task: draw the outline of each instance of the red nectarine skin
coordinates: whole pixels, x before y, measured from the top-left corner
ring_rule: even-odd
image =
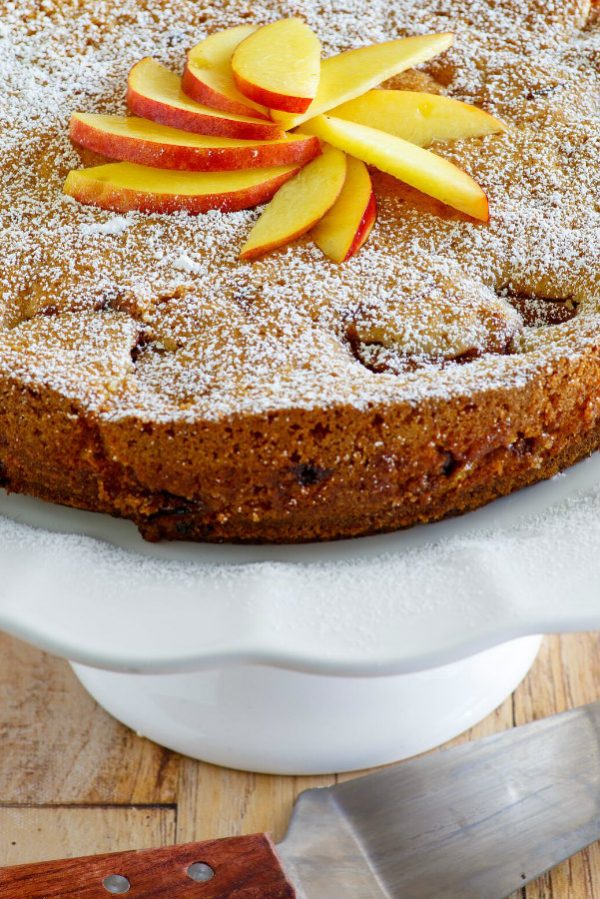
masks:
[[[198,147],[152,140],[112,133],[87,122],[75,115],[70,120],[70,136],[74,142],[107,158],[165,169],[195,171],[225,171],[239,169],[264,168],[282,165],[303,165],[320,154],[320,140],[313,136],[291,141],[257,144],[242,144],[224,147]]]
[[[156,101],[140,94],[128,86],[127,97],[127,104],[130,111],[140,116],[165,125],[196,133],[251,140],[278,140],[284,135],[281,127],[274,123],[262,122],[253,123],[230,119],[222,116],[212,116],[180,109]]]
[[[346,159],[347,172],[342,191],[335,203],[312,230],[312,238],[324,255],[337,264],[343,263],[359,249],[369,232],[375,213],[372,182],[367,166],[355,157],[349,155]]]
[[[184,92],[193,99],[216,109],[235,114],[269,121],[271,117],[266,109],[254,103],[239,92],[234,80],[232,68],[232,57],[241,42],[258,30],[258,25],[244,24],[211,33],[188,51],[181,85]]]
[[[346,255],[343,260],[345,262],[358,252],[362,247],[366,241],[375,223],[377,214],[377,207],[375,194],[372,192],[366,208],[364,212],[352,243]]]
[[[252,207],[270,200],[281,186],[298,172],[297,168],[266,181],[231,193],[199,196],[187,195],[154,194],[112,186],[109,182],[79,182],[76,191],[69,191],[70,195],[80,202],[117,212],[125,213],[133,210],[148,213],[169,213],[185,211],[192,215],[197,215],[216,209],[225,212],[233,212]]]
[[[222,93],[217,91],[197,77],[186,64],[182,78],[182,88],[185,94],[196,101],[219,110],[236,114],[249,116],[270,121],[267,115],[232,98],[228,98]]]
[[[300,114],[305,112],[312,102],[312,98],[298,97],[289,96],[273,92],[267,89],[251,83],[236,73],[234,73],[234,77],[239,90],[250,99],[270,109],[276,109],[280,111]]]
[[[258,28],[237,45],[231,58],[231,70],[238,89],[243,95],[267,108],[300,114],[307,110],[317,92],[320,75],[321,44],[316,35],[301,18],[292,17],[279,20]]]
[[[211,109],[188,98],[181,89],[181,78],[149,56],[134,65],[129,73],[127,99],[130,110],[142,117],[165,125],[196,133],[252,140],[272,140],[284,136],[281,127],[272,122]]]

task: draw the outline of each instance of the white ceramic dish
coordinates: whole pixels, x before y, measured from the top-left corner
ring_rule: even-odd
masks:
[[[165,745],[214,762],[258,770],[300,773],[352,769],[411,755],[451,737],[484,716],[514,688],[534,659],[541,633],[600,628],[600,455],[596,455],[563,475],[458,519],[390,535],[298,547],[251,547],[144,544],[131,524],[41,503],[31,499],[0,494],[0,628],[75,662],[77,675],[102,704],[122,720]]]

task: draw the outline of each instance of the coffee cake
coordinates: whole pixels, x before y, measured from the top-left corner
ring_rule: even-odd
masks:
[[[7,489],[132,519],[148,539],[295,541],[345,537],[407,526],[467,510],[559,471],[600,444],[600,164],[600,20],[589,0],[374,0],[367,9],[355,0],[335,2],[146,2],[142,0],[0,0],[1,147],[0,267],[0,481]],[[340,266],[327,260],[307,237],[252,264],[238,260],[239,248],[259,211],[121,215],[80,205],[61,193],[65,175],[82,162],[68,139],[68,120],[75,110],[123,114],[127,70],[147,54],[177,68],[184,50],[215,30],[249,21],[268,22],[281,15],[300,15],[320,35],[325,53],[408,35],[452,31],[457,39],[450,53],[398,78],[394,86],[443,93],[484,108],[508,123],[507,133],[432,148],[463,168],[483,186],[491,202],[490,224],[477,223],[374,170],[380,217],[362,253]]]

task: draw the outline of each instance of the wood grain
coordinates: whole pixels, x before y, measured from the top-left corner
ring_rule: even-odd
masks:
[[[176,800],[178,761],[176,756],[138,737],[105,714],[80,686],[67,664],[30,648],[21,642],[0,634],[0,797],[4,802],[44,804],[60,803],[95,804],[173,804]]]
[[[2,866],[39,862],[64,857],[71,858],[88,854],[151,848],[175,842],[176,812],[175,807],[86,807],[82,806],[26,807],[0,806],[0,857]]]
[[[336,778],[290,778],[240,773],[185,759],[138,738],[99,709],[78,684],[67,665],[0,634],[0,866],[52,857],[77,855],[269,831],[277,840],[283,833],[296,795],[305,788],[332,783]],[[600,698],[600,634],[546,638],[533,670],[516,692],[496,712],[455,743],[484,736]],[[515,895],[511,899],[596,899],[600,894],[600,844],[595,845]]]

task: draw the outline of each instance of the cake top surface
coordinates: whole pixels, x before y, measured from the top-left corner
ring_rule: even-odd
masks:
[[[53,388],[101,416],[163,421],[211,418],[288,408],[418,401],[518,385],[558,356],[577,353],[597,337],[600,312],[600,18],[588,0],[372,0],[367,9],[357,0],[274,2],[189,2],[155,4],[140,0],[0,0],[0,156],[0,370],[30,385]],[[360,253],[341,266],[329,261],[306,237],[254,263],[238,261],[238,253],[258,210],[200,215],[117,214],[81,205],[61,193],[66,172],[83,164],[68,138],[68,119],[74,111],[122,113],[127,72],[133,63],[148,54],[180,71],[186,49],[214,30],[246,22],[264,23],[284,15],[301,15],[320,36],[326,56],[350,47],[416,34],[454,30],[457,44],[448,54],[400,78],[394,86],[441,92],[487,109],[509,124],[507,133],[432,148],[463,167],[483,186],[491,202],[491,223],[479,224],[374,171],[379,216],[373,234]]]

